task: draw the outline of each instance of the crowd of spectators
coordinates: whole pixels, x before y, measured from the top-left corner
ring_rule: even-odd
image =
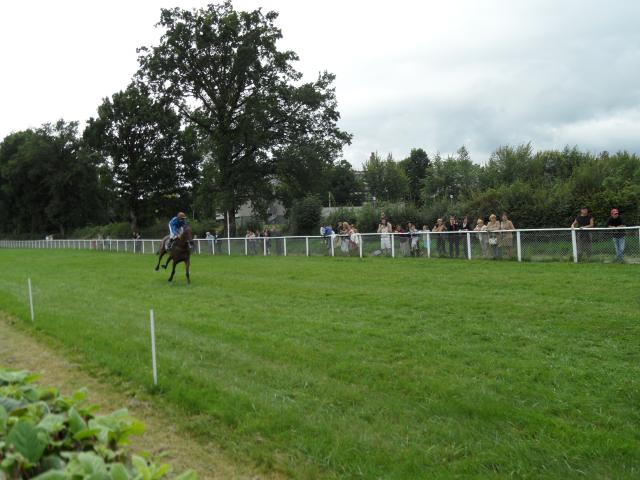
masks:
[[[491,259],[509,259],[514,257],[514,240],[516,227],[507,212],[502,212],[499,219],[495,213],[489,214],[487,223],[484,218],[479,218],[473,223],[467,215],[460,220],[453,214],[446,219],[438,218],[431,229],[425,224],[419,230],[414,223],[409,222],[404,226],[399,224],[393,225],[383,211],[377,229],[379,235],[380,249],[375,251],[374,255],[390,255],[392,251],[393,233],[398,237],[399,254],[403,256],[422,256],[427,248],[431,249],[430,241],[435,243],[435,250],[431,253],[441,257],[466,258],[471,242],[478,242],[484,258]],[[346,255],[358,250],[363,240],[355,225],[340,221],[335,228],[328,224],[322,225],[319,231],[327,247],[339,250],[341,254]],[[570,227],[578,230],[576,234],[578,256],[588,260],[592,254],[592,235],[588,229],[595,227],[595,219],[584,206]],[[618,209],[614,208],[604,227],[619,229],[612,234],[616,260],[620,262],[624,262],[625,238],[625,230],[620,228],[627,226],[620,216]],[[474,233],[467,242],[467,232]]]

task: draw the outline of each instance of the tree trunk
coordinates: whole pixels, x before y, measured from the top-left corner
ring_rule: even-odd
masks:
[[[131,208],[129,212],[130,223],[132,231],[132,232],[136,232],[138,230],[137,221],[138,219],[135,211]]]

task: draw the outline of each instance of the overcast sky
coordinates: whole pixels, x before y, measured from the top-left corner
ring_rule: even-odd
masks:
[[[345,149],[345,157],[358,168],[373,150],[402,159],[414,146],[445,155],[465,145],[476,162],[483,163],[497,146],[531,141],[535,150],[577,145],[593,152],[625,150],[640,152],[640,2],[632,0],[587,1],[536,0],[404,1],[386,2],[364,1],[236,0],[236,8],[280,11],[279,25],[284,35],[282,47],[296,51],[302,60],[296,66],[311,81],[322,69],[335,73],[342,128],[354,134],[353,144]],[[20,0],[0,3],[0,136],[62,118],[83,121],[94,115],[102,98],[126,87],[137,66],[136,47],[156,44],[161,32],[155,28],[161,7],[198,7],[205,3],[178,0],[78,1],[39,1]]]

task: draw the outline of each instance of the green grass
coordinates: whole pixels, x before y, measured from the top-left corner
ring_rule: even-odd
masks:
[[[26,277],[33,278],[37,328],[91,365],[101,367],[146,389],[151,385],[148,309],[155,308],[159,367],[158,405],[174,407],[183,426],[217,442],[241,461],[246,460],[302,478],[440,478],[444,477],[593,478],[637,478],[640,474],[640,272],[634,265],[586,265],[442,260],[323,258],[200,257],[193,259],[191,287],[186,285],[181,267],[173,284],[166,284],[167,272],[153,272],[154,257],[82,251],[0,250],[0,309],[24,319],[23,326],[29,330]]]

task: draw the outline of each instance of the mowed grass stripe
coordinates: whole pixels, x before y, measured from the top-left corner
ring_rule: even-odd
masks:
[[[634,478],[640,469],[640,380],[639,273],[633,265],[526,264],[456,260],[202,257],[194,258],[193,285],[186,286],[181,268],[173,285],[166,284],[167,272],[153,272],[154,257],[79,251],[1,251],[0,299],[3,309],[24,319],[27,329],[26,278],[31,275],[35,289],[37,327],[92,363],[145,387],[150,387],[148,309],[156,309],[160,376],[159,405],[172,405],[183,413],[184,426],[218,442],[238,456],[301,478],[427,478],[435,476],[599,477]]]

